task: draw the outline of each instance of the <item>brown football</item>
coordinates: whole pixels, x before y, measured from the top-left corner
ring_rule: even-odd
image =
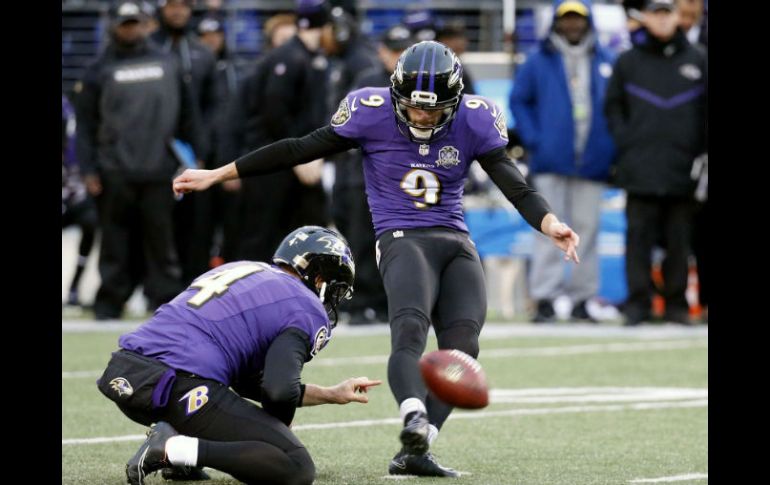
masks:
[[[427,387],[436,397],[450,405],[467,409],[478,409],[486,407],[489,401],[487,380],[481,365],[471,356],[459,350],[438,350],[423,355],[419,362],[422,375]]]

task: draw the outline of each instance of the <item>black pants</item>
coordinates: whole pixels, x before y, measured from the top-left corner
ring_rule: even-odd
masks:
[[[708,233],[708,199],[705,203],[699,204],[696,211],[695,218],[693,241],[693,250],[697,263],[699,294],[699,303],[704,307],[708,306],[709,285],[708,274],[708,259],[707,255]]]
[[[209,264],[214,238],[215,223],[213,213],[213,190],[186,194],[183,199],[174,205],[173,218],[173,228],[175,244],[182,273],[182,283],[187,286],[198,276],[210,269]]]
[[[418,361],[426,346],[429,326],[433,325],[440,349],[458,349],[474,357],[479,354],[478,337],[484,322],[487,306],[484,274],[478,254],[467,233],[444,228],[423,228],[399,231],[390,230],[380,236],[377,243],[380,270],[387,295],[391,332],[391,354],[388,365],[388,377],[392,393],[399,404],[408,398],[415,397],[425,401],[430,421],[439,428],[453,409],[428,393],[420,376]]]
[[[662,265],[664,285],[663,290],[667,317],[677,321],[687,314],[689,308],[685,293],[687,288],[688,270],[688,261],[693,221],[693,202],[688,198],[656,197],[636,196],[629,193],[626,204],[627,230],[625,267],[629,295],[624,308],[624,313],[631,317],[643,319],[649,318],[654,287],[651,276],[651,260],[652,250],[659,240],[664,244],[666,255]]]
[[[145,292],[153,306],[163,303],[173,298],[181,290],[180,271],[174,245],[172,215],[175,201],[167,181],[137,183],[125,181],[118,177],[102,177],[103,191],[99,199],[99,213],[102,229],[102,238],[99,265],[101,284],[96,296],[94,309],[97,317],[117,318],[121,316],[123,307],[133,291],[135,284],[131,267],[137,262],[131,255],[132,239],[139,238],[143,249],[144,281]]]
[[[206,466],[223,471],[246,483],[253,484],[309,484],[313,481],[315,469],[312,459],[304,446],[286,425],[254,403],[241,397],[224,384],[177,370],[177,375],[169,394],[166,406],[161,409],[149,410],[141,408],[144,403],[138,402],[130,406],[118,403],[118,408],[128,417],[137,423],[148,426],[159,421],[167,421],[182,435],[199,438],[198,466]],[[122,375],[131,376],[136,373],[140,374],[152,364],[136,363],[133,369],[123,370]]]
[[[240,238],[240,227],[241,223],[238,211],[241,196],[240,191],[226,191],[220,185],[211,188],[214,200],[213,205],[214,220],[215,230],[221,230],[221,239],[218,241],[219,245],[219,250],[218,255],[228,262],[236,261],[238,246]]]

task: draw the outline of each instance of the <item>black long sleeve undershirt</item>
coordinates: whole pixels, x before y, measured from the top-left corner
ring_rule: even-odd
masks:
[[[240,178],[271,173],[322,158],[358,147],[355,142],[336,134],[331,126],[327,125],[312,132],[300,138],[286,138],[251,152],[235,160],[235,165]]]
[[[283,422],[288,426],[292,422],[296,408],[301,406],[304,394],[305,388],[300,381],[303,366],[309,355],[310,349],[310,343],[307,335],[295,328],[288,328],[279,335],[271,344],[266,354],[261,386],[261,402],[263,409]]]
[[[523,176],[507,156],[504,147],[499,147],[477,158],[479,163],[495,184],[516,208],[530,225],[537,230],[542,232],[541,227],[542,219],[551,211],[548,203],[536,190],[527,184]]]

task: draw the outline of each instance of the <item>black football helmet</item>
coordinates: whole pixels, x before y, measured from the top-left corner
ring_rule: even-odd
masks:
[[[394,72],[391,76],[391,99],[400,131],[412,141],[429,143],[446,133],[457,112],[462,95],[463,86],[462,77],[462,65],[453,51],[443,44],[435,41],[424,41],[413,45],[403,52],[398,61]],[[443,110],[442,116],[436,124],[431,126],[419,126],[410,121],[406,112],[406,106],[424,110]],[[437,134],[445,127],[442,134]]]
[[[317,226],[303,226],[289,233],[278,247],[273,257],[273,263],[288,265],[297,272],[305,285],[321,299],[332,321],[332,328],[336,325],[338,304],[344,299],[348,299],[352,297],[355,274],[355,266],[351,250],[346,240],[337,232]],[[323,282],[320,289],[316,287],[316,279],[319,275]]]

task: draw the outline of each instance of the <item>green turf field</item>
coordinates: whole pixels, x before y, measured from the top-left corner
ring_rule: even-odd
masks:
[[[491,404],[484,411],[456,411],[446,424],[432,450],[441,463],[466,473],[458,479],[408,478],[397,482],[428,483],[547,485],[671,483],[682,485],[708,483],[708,337],[703,332],[691,335],[616,335],[587,337],[497,336],[482,339],[480,359],[493,389]],[[97,389],[94,382],[106,364],[121,332],[62,332],[62,484],[125,484],[124,464],[140,445],[144,428],[128,420]],[[388,484],[396,482],[387,476],[387,463],[399,449],[397,409],[386,383],[370,392],[370,404],[328,405],[297,410],[294,424],[296,434],[306,444],[317,465],[317,484]],[[341,330],[323,352],[305,367],[304,381],[328,386],[355,374],[386,380],[386,361],[390,339],[385,335],[344,335]],[[214,484],[237,484],[226,474],[208,469]],[[148,484],[165,483],[158,474],[147,479]],[[79,441],[91,438],[109,438],[98,442]],[[333,424],[322,429],[316,424]]]

